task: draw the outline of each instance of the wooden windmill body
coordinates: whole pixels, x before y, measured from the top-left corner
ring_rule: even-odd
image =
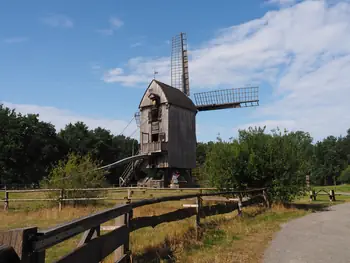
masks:
[[[190,98],[188,63],[186,36],[183,32],[173,38],[172,47],[171,72],[171,86],[154,79],[150,83],[143,96],[139,105],[140,147],[139,155],[148,157],[134,163],[133,161],[131,171],[122,175],[121,186],[132,179],[138,181],[138,186],[169,187],[172,175],[176,172],[181,173],[180,187],[185,186],[193,186],[194,183],[191,174],[191,170],[196,167],[196,147],[197,143],[196,134],[196,116],[199,111],[203,111],[245,107],[257,106],[259,102],[258,97],[258,87],[252,87],[212,91],[199,93],[194,94],[194,103]],[[161,174],[157,179],[152,176],[141,177],[137,172],[141,167],[151,169],[156,173]],[[130,180],[126,181],[127,176]]]

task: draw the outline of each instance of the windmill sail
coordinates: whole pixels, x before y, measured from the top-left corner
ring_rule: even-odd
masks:
[[[171,65],[171,86],[179,89],[188,96],[190,95],[189,82],[188,60],[187,43],[187,38],[185,33],[181,33],[172,38],[172,42]]]
[[[229,89],[212,91],[206,92],[196,93],[194,94],[195,104],[199,112],[200,111],[217,110],[221,109],[236,108],[257,106],[259,105],[258,92],[258,87],[243,87],[245,88]]]

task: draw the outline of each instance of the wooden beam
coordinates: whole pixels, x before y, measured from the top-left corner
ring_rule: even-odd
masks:
[[[130,221],[130,232],[134,231],[141,228],[148,227],[154,227],[162,223],[168,222],[177,221],[193,216],[196,214],[196,209],[192,208],[182,208],[184,209],[179,209],[175,211],[164,214],[158,216],[142,217],[135,218]]]
[[[13,263],[21,263],[21,261],[15,250],[14,251],[13,247],[5,245],[0,245],[0,262],[3,263],[8,263],[6,262]]]
[[[45,254],[32,253],[31,246],[32,238],[37,235],[37,227],[31,227],[27,228],[14,229],[0,232],[0,245],[6,245],[12,247],[15,251],[18,256],[21,260],[21,263],[32,263],[37,262],[41,263],[44,260]]]
[[[45,231],[40,231],[40,235],[37,240],[33,245],[33,249],[36,251],[42,251],[69,238],[74,236],[85,231],[110,220],[113,219],[130,211],[131,209],[130,205],[119,205],[114,208],[103,211],[84,217],[83,217]]]
[[[91,240],[91,241],[76,249],[72,252],[56,261],[56,263],[86,262],[97,263],[99,262],[113,252],[114,250],[128,241],[129,232],[126,226],[123,226],[119,228],[97,238]]]

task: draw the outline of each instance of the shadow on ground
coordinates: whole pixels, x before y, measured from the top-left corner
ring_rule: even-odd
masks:
[[[132,255],[132,259],[134,263],[150,263],[167,262],[169,263],[178,262],[174,254],[178,249],[182,250],[184,247],[188,250],[197,249],[201,247],[209,247],[220,241],[219,239],[223,238],[225,233],[221,233],[220,230],[217,230],[218,225],[232,220],[232,218],[227,218],[223,217],[206,223],[201,223],[201,229],[202,229],[200,234],[201,238],[199,241],[196,241],[196,232],[194,228],[191,228],[181,236],[174,238],[166,238],[164,242],[157,246],[151,246],[145,249],[142,254]],[[248,218],[252,218],[266,212],[266,208],[261,205],[259,210],[253,211],[249,213],[243,213],[243,217]]]
[[[312,203],[306,204],[300,203],[286,203],[282,205],[286,208],[291,208],[303,210],[315,212],[325,211],[329,211],[330,205],[331,204],[321,203]]]

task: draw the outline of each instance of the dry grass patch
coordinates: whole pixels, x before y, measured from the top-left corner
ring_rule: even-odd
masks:
[[[278,230],[280,224],[292,218],[307,214],[304,210],[289,209],[279,206],[267,211],[261,206],[244,208],[243,217],[237,217],[237,211],[227,214],[208,217],[202,220],[202,238],[198,242],[195,238],[194,224],[195,218],[193,217],[183,220],[159,225],[154,228],[149,227],[137,230],[131,234],[130,247],[133,253],[134,262],[224,262],[259,262],[266,247],[274,232]],[[95,207],[89,206],[87,207],[66,207],[59,213],[57,208],[43,209],[38,211],[0,212],[0,229],[8,229],[27,226],[37,226],[41,228],[47,228],[107,208],[103,206]],[[158,215],[180,209],[183,203],[189,203],[189,201],[179,202],[178,201],[155,204],[134,209],[134,217]],[[72,250],[79,243],[80,235],[55,246],[46,252],[47,262],[52,262]],[[108,257],[104,262],[113,262],[112,257]],[[112,221],[105,224],[110,226]]]

